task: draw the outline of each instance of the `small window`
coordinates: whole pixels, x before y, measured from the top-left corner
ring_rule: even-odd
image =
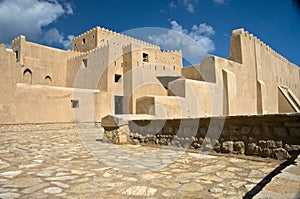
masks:
[[[85,68],[87,67],[87,59],[83,59],[83,61],[82,61]]]
[[[121,78],[121,75],[117,74],[115,74],[114,81],[115,82],[117,83]]]
[[[83,44],[87,43],[86,42],[85,38],[83,38],[82,43]]]
[[[79,100],[77,99],[72,99],[71,102],[72,108],[79,108]]]
[[[116,60],[115,62],[114,60],[114,66],[118,65],[117,64]]]
[[[174,65],[173,68],[174,71],[176,69]]]
[[[19,62],[19,52],[17,51],[15,51],[16,57],[16,62]]]
[[[52,81],[52,80],[51,76],[47,75],[45,78],[45,83],[46,85],[50,85]]]
[[[148,62],[148,54],[147,53],[143,53],[143,62]]]
[[[165,70],[165,66],[163,66],[163,70]]]

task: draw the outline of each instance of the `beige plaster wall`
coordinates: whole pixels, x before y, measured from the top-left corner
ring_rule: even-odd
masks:
[[[26,84],[18,83],[16,89],[15,98],[14,102],[16,106],[15,123],[50,123],[73,122],[93,122],[95,113],[94,108],[94,90],[77,90],[59,87]],[[71,100],[75,100],[79,100],[79,108],[72,108]]]
[[[0,123],[14,123],[15,119],[14,117],[16,111],[14,101],[15,97],[16,81],[16,70],[15,62],[16,64],[15,52],[14,54],[12,50],[6,48],[5,44],[0,44]]]
[[[65,86],[67,61],[68,57],[69,57],[75,53],[71,51],[66,51],[49,47],[26,41],[26,39],[24,36],[20,36],[13,40],[11,46],[14,52],[17,52],[18,56],[17,62],[20,62],[17,64],[18,68],[17,69],[18,71],[16,75],[17,79],[17,82],[21,82],[25,83],[23,75],[24,71],[29,69],[32,74],[32,84],[48,85],[59,86]],[[50,83],[45,80],[47,76],[51,78],[51,82]]]

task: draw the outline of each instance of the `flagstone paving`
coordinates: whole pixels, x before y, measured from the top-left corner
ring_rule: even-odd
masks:
[[[275,160],[258,158],[252,159],[239,156],[208,155],[174,149],[135,145],[113,145],[101,141],[101,131],[97,129],[83,129],[79,130],[43,131],[15,133],[0,133],[0,198],[125,198],[139,198],[143,197],[152,198],[241,198],[276,167],[283,162]]]

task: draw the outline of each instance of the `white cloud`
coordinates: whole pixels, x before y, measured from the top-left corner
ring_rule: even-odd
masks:
[[[190,31],[184,28],[174,20],[170,22],[171,29],[162,34],[149,36],[148,39],[155,44],[160,46],[161,48],[169,50],[182,50],[183,56],[186,60],[193,64],[199,63],[202,58],[208,55],[208,53],[215,50],[215,45],[211,38],[215,33],[214,29],[210,26],[204,23],[197,25],[193,25]]]
[[[171,1],[168,5],[169,8],[174,9],[172,8],[177,8],[177,5],[180,6],[184,7],[189,13],[194,13],[195,11],[195,7],[198,3],[198,0],[177,0],[177,2],[173,1]]]
[[[176,8],[177,7],[175,3],[173,2],[175,1],[172,1],[167,5],[171,8]]]
[[[48,44],[50,45],[55,44],[61,44],[63,45],[65,49],[70,49],[72,44],[72,40],[74,37],[73,35],[69,35],[66,40],[63,34],[59,32],[56,28],[54,28],[49,30],[44,33],[44,41]]]
[[[225,4],[225,0],[212,0],[214,3],[219,4]]]
[[[43,40],[44,33],[43,29],[63,15],[66,14],[73,14],[73,10],[71,4],[67,3],[60,3],[56,0],[4,0],[0,2],[0,27],[1,31],[0,36],[0,43],[8,43],[15,37],[21,34],[25,35],[28,39],[32,40],[37,41]]]

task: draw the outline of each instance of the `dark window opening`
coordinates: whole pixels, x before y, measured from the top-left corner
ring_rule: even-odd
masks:
[[[82,43],[83,44],[85,44],[86,41],[85,38],[83,38]]]
[[[31,70],[27,68],[23,73],[23,83],[31,84],[32,82],[32,74]]]
[[[83,59],[83,64],[86,69],[87,66],[87,59]]]
[[[115,82],[117,83],[121,78],[121,75],[117,74],[115,74],[114,81]]]
[[[52,79],[48,74],[45,78],[45,84],[50,85],[52,81]]]
[[[115,114],[123,114],[123,96],[114,96],[115,104]]]
[[[16,62],[19,62],[19,52],[17,51],[15,51],[16,55]]]
[[[148,62],[148,54],[147,53],[143,53],[143,62]]]
[[[79,108],[79,100],[77,99],[72,99],[71,102],[72,108]]]

